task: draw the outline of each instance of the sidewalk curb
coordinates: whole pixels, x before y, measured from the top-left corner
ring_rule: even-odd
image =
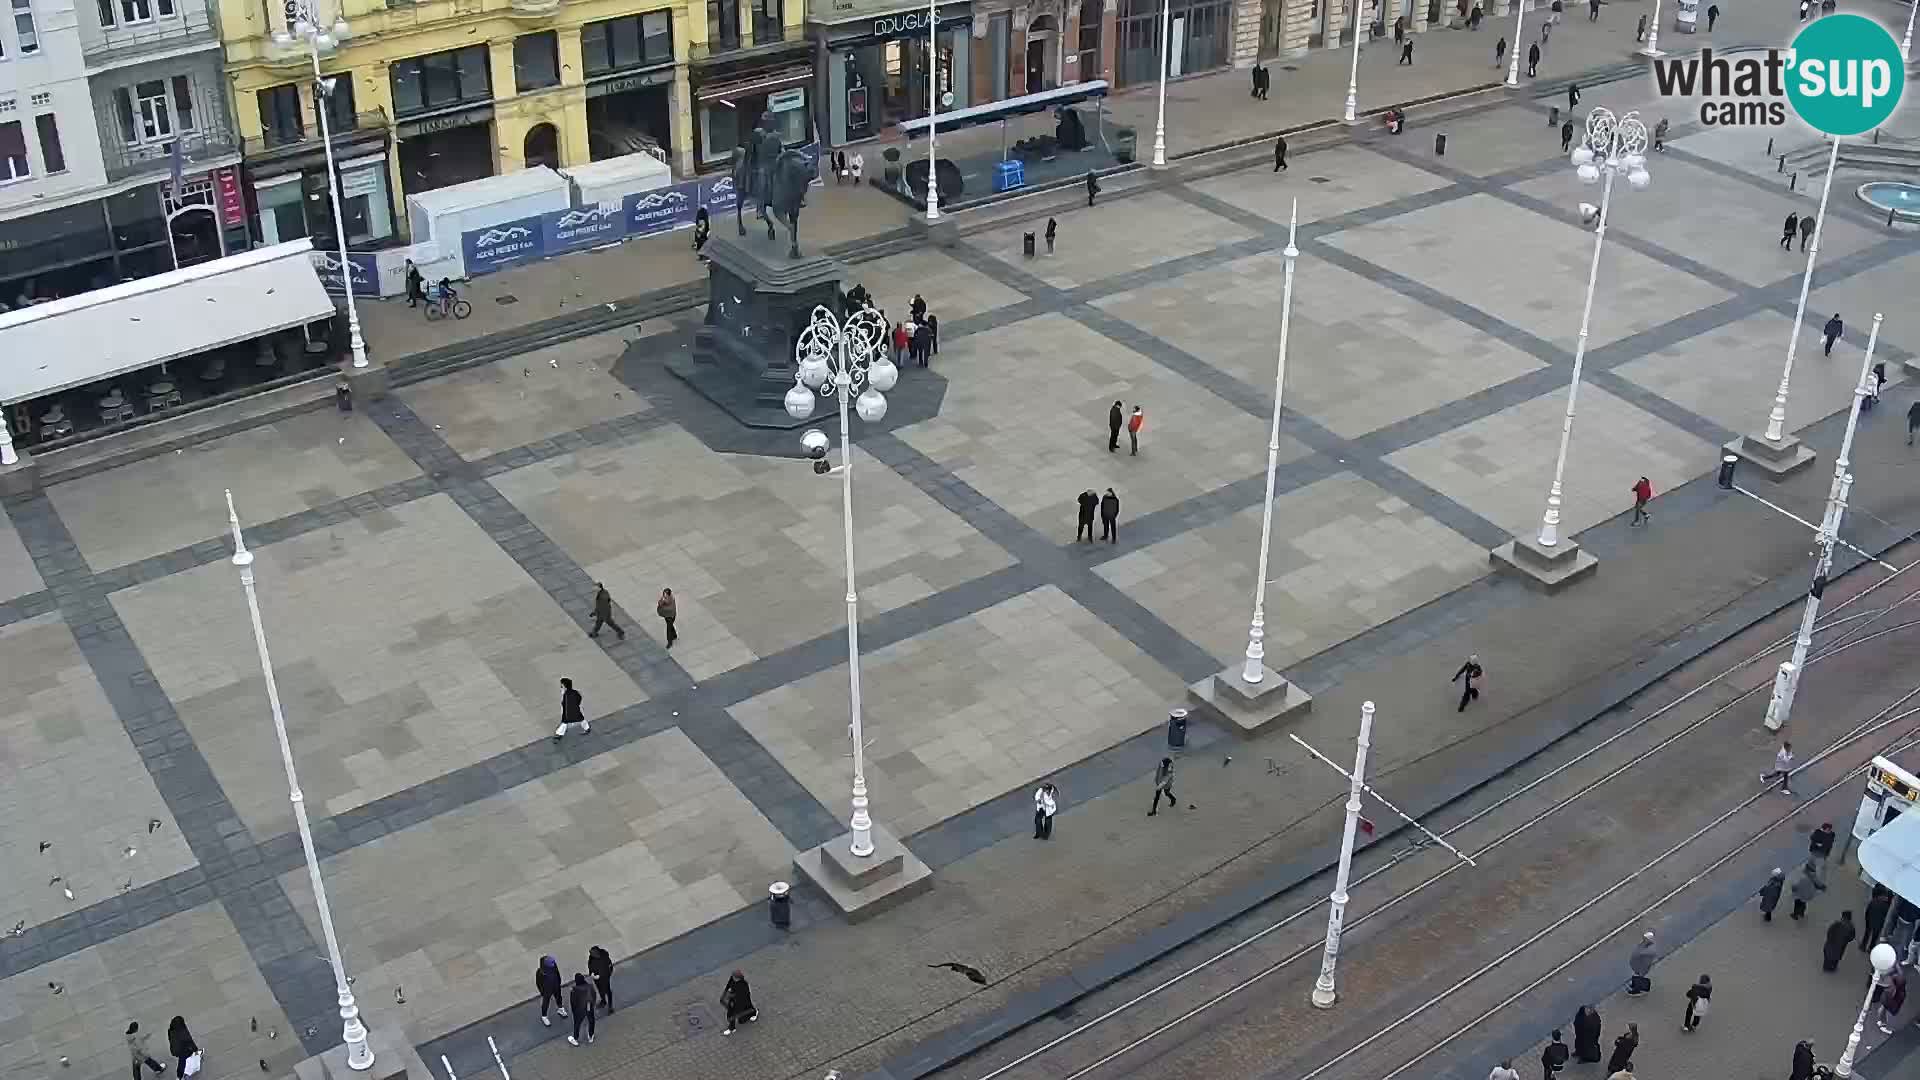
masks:
[[[1259,880],[1189,912],[1112,949],[1077,970],[1017,993],[1006,1005],[973,1020],[949,1028],[888,1059],[857,1080],[919,1080],[952,1065],[1078,1001],[1323,874],[1337,863],[1338,846],[1330,842],[1275,868]],[[1484,774],[1402,802],[1409,815],[1422,819],[1494,782],[1609,711],[1624,704],[1676,670],[1796,603],[1806,590],[1803,582],[1796,577],[1779,579],[1755,589],[1706,620],[1640,654],[1623,672],[1571,696],[1556,718],[1524,746],[1496,759]],[[1909,527],[1871,553],[1875,559],[1920,535],[1920,527]],[[1849,562],[1834,580],[1868,563],[1869,559],[1849,552]],[[1383,829],[1373,842],[1379,844],[1409,827],[1403,823]]]

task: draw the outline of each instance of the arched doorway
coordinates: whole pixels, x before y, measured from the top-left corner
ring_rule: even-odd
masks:
[[[175,210],[167,216],[168,238],[176,269],[214,260],[223,256],[222,239],[216,211],[211,206],[192,204]]]
[[[1026,93],[1034,93],[1058,85],[1058,73],[1056,57],[1056,40],[1059,36],[1058,20],[1052,15],[1035,16],[1030,22],[1027,31],[1026,60]]]
[[[560,167],[557,140],[557,129],[551,122],[534,125],[526,134],[523,145],[523,159],[526,167],[531,168],[543,165],[553,168]]]

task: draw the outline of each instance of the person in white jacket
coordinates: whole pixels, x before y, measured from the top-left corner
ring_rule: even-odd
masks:
[[[1039,785],[1034,794],[1034,839],[1050,839],[1053,819],[1057,809],[1058,791],[1052,783],[1048,782]]]

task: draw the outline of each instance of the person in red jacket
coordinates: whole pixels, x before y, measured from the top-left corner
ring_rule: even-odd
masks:
[[[895,325],[892,337],[894,355],[893,360],[897,366],[904,366],[904,358],[909,346],[909,337],[903,321]]]
[[[1646,507],[1653,495],[1651,484],[1647,477],[1641,476],[1632,489],[1635,500],[1630,526],[1637,526],[1651,519]]]
[[[1137,456],[1139,435],[1144,425],[1143,407],[1136,405],[1127,423],[1127,428],[1130,444],[1130,456]]]

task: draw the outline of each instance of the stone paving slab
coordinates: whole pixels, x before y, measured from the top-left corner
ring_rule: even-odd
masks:
[[[227,513],[223,490],[229,489],[250,521],[262,522],[328,503],[418,474],[415,465],[360,412],[347,415],[325,410],[300,414],[192,447],[57,485],[47,491],[90,565],[101,571],[227,533]]]
[[[619,961],[764,897],[768,882],[789,877],[793,849],[679,729],[669,729],[330,859],[326,866],[328,894],[347,964],[360,992],[383,1019],[404,1024],[415,1040],[424,1040],[529,996],[538,957],[554,954],[568,976],[584,968],[588,947],[600,944]],[[281,878],[302,918],[319,933],[306,873],[297,869]],[[394,988],[403,990],[407,1004],[394,1003]],[[537,1023],[531,1010],[520,1020]]]
[[[183,1015],[204,1053],[203,1077],[212,1080],[262,1077],[257,1061],[266,1059],[272,1076],[286,1076],[305,1053],[239,936],[218,904],[206,904],[0,982],[0,1075],[31,1080],[125,1080],[130,1060],[122,1037],[127,1021],[136,1019],[151,1036],[148,1050],[174,1073],[167,1053],[166,1026],[174,1015]]]
[[[1023,294],[931,247],[851,266],[843,287],[850,288],[857,283],[864,284],[891,323],[910,317],[912,297],[917,293],[928,301],[930,310],[946,328],[958,320],[1013,305],[1027,298]]]
[[[193,866],[196,862],[65,622],[55,612],[0,628],[0,726],[0,822],[0,864],[10,868],[0,878],[0,930],[22,920],[31,926],[114,897]],[[61,888],[70,886],[76,899],[66,901]]]
[[[1837,311],[1841,314],[1846,328],[1843,344],[1836,344],[1836,356],[1848,345],[1864,350],[1873,313],[1885,314],[1880,341],[1903,347],[1910,352],[1920,352],[1920,312],[1913,307],[1913,283],[1920,274],[1920,253],[1892,259],[1836,285],[1823,285],[1817,264],[1806,317],[1809,327],[1818,327]],[[1898,365],[1889,364],[1889,378]],[[1819,257],[1824,260],[1827,254],[1824,246]]]
[[[365,516],[254,551],[261,609],[310,813],[335,814],[542,737],[557,720],[560,676],[573,677],[593,718],[643,699],[640,691],[580,629],[584,612],[563,612],[443,494]],[[241,587],[235,569],[223,561],[115,593],[112,602],[253,834],[261,840],[293,828]]]
[[[4,515],[0,515],[0,600],[16,598],[36,592],[43,588],[43,583],[18,535],[11,523]]]
[[[1076,287],[1121,273],[1142,270],[1178,257],[1200,253],[1233,241],[1246,239],[1253,234],[1224,218],[1197,212],[1167,193],[1151,192],[1056,216],[1064,218],[1054,256],[1046,256],[1043,235],[1047,218],[1043,211],[1030,219],[1020,219],[968,236],[969,244],[1009,265],[1032,274],[1054,287]],[[1022,234],[1034,231],[1039,254],[1033,261],[1022,258]]]
[[[907,835],[1019,787],[1165,721],[1158,704],[1177,696],[1181,683],[1054,586],[1046,586],[901,643],[864,655],[861,669],[868,786],[877,794],[873,812],[897,835]],[[732,709],[742,725],[822,802],[835,807],[847,804],[850,773],[846,670],[841,666],[756,697]]]
[[[1266,664],[1278,671],[1477,579],[1489,571],[1485,551],[1352,473],[1341,473],[1275,499],[1266,612]],[[1101,566],[1097,572],[1214,654],[1227,659],[1245,651],[1263,512],[1257,505],[1220,522],[1122,556]]]
[[[1418,301],[1316,258],[1309,252],[1297,261],[1285,401],[1288,410],[1308,415],[1343,437],[1353,438],[1539,369],[1541,363],[1505,342],[1489,339],[1475,328],[1436,313]],[[1097,302],[1100,307],[1257,387],[1271,387],[1277,361],[1279,294],[1283,286],[1285,258],[1277,252],[1251,256]]]
[[[668,427],[626,446],[589,449],[499,476],[499,489],[608,588],[641,625],[628,628],[664,639],[664,626],[652,613],[661,588],[673,588],[678,610],[675,660],[700,679],[776,653],[845,624],[845,584],[839,483],[815,476],[797,459],[716,453],[678,427]],[[856,447],[856,553],[863,614],[871,616],[949,589],[1010,564],[1006,553]]]
[[[1387,461],[1515,534],[1537,532],[1552,476],[1565,410],[1564,391],[1543,395],[1389,455]],[[1596,386],[1582,386],[1563,487],[1562,534],[1574,534],[1631,508],[1631,488],[1640,475],[1648,476],[1657,495],[1709,470],[1717,459],[1716,448],[1624,402]]]
[[[1300,224],[1304,225],[1446,186],[1443,178],[1374,153],[1362,147],[1345,145],[1293,156],[1286,171],[1277,175],[1267,166],[1239,170],[1191,183],[1190,188],[1266,219],[1279,227],[1287,224],[1297,200]]]

